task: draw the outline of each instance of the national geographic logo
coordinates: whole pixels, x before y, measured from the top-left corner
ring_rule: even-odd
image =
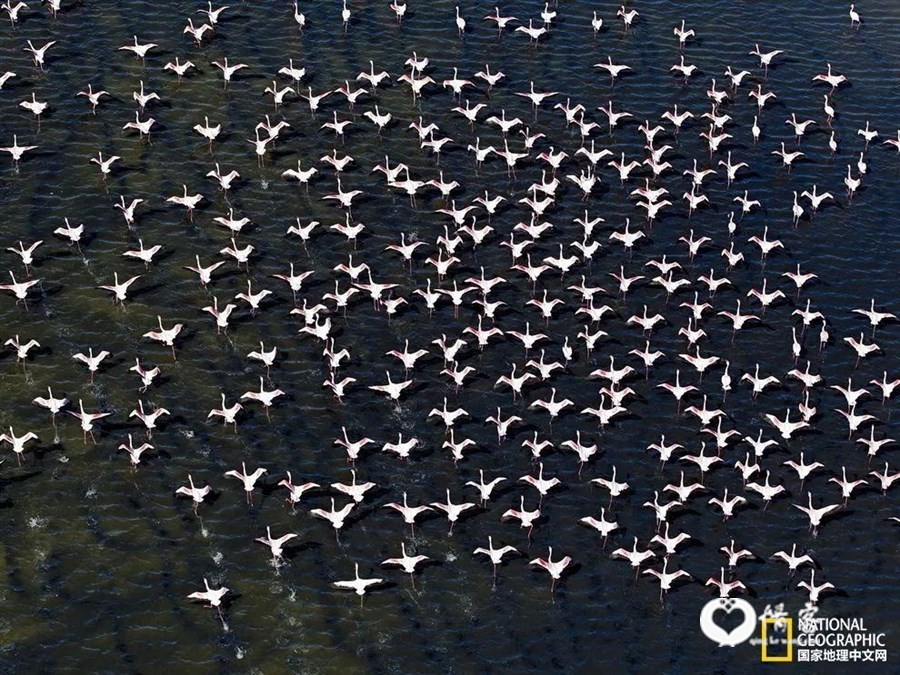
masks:
[[[761,619],[761,642],[760,646],[762,662],[769,662],[784,663],[793,661],[793,618],[771,618],[767,617]],[[786,637],[775,635],[779,633],[786,634]]]

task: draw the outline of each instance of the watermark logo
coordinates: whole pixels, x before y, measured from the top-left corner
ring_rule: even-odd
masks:
[[[750,603],[740,598],[717,598],[706,603],[701,611],[699,623],[703,634],[721,647],[735,647],[749,640],[750,645],[760,648],[760,661],[788,663],[793,662],[888,662],[887,636],[885,632],[869,628],[862,617],[821,617],[817,606],[809,602],[797,612],[796,619],[790,616],[783,604],[767,605],[759,615]],[[753,637],[759,624],[761,637]],[[740,619],[740,623],[731,629],[727,626],[735,624],[735,619]]]
[[[761,619],[761,662],[792,662],[794,641],[793,636],[793,618],[783,618],[767,617]],[[776,644],[780,643],[786,645],[786,650],[784,654],[780,655],[774,655],[770,653],[770,644]],[[769,626],[772,626],[776,631],[780,631],[782,627],[786,632],[786,637],[775,641],[769,634]]]
[[[797,660],[803,662],[888,662],[888,657],[886,633],[868,628],[863,617],[819,617],[817,607],[808,603],[805,608],[798,613],[800,633],[797,638]]]
[[[761,646],[761,662],[792,662],[794,642],[793,636],[794,620],[790,618],[782,602],[774,605],[766,605],[760,617],[761,631],[761,638],[751,640],[751,644]]]
[[[720,646],[734,647],[748,640],[755,632],[757,625],[757,614],[750,603],[740,598],[717,598],[706,603],[700,615],[700,627],[705,636]],[[716,616],[719,611],[725,612],[723,616],[739,611],[743,616],[741,623],[729,631],[716,622]]]

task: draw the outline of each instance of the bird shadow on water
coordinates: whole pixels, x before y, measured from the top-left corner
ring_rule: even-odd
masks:
[[[30,471],[30,472],[0,479],[0,493],[8,486],[14,485],[29,480],[40,475],[43,471]],[[0,500],[0,508],[7,508],[15,506],[15,502],[9,497],[3,496]]]
[[[291,561],[297,558],[299,554],[309,551],[314,551],[322,549],[324,545],[322,543],[313,541],[306,541],[298,544],[288,544],[283,547],[283,553],[282,557],[287,561]],[[277,567],[279,569],[285,567],[286,563],[283,563]]]

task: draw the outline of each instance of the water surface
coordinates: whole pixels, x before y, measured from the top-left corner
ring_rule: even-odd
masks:
[[[452,2],[413,2],[401,26],[385,2],[352,2],[353,22],[342,35],[338,3],[305,3],[309,27],[300,35],[289,4],[238,4],[226,11],[212,41],[198,49],[182,31],[195,2],[78,3],[55,20],[36,7],[0,40],[2,67],[19,75],[3,88],[0,139],[38,145],[40,150],[2,172],[3,246],[43,239],[33,274],[43,282],[26,309],[0,297],[4,335],[38,339],[43,347],[23,368],[9,350],[0,366],[0,425],[41,437],[20,467],[9,452],[0,470],[2,566],[0,629],[3,671],[151,671],[164,661],[181,671],[384,672],[745,670],[759,658],[753,648],[719,649],[698,633],[699,610],[713,594],[694,582],[658,602],[658,587],[609,554],[638,536],[643,547],[656,530],[652,511],[640,506],[684,470],[688,481],[700,478],[694,465],[673,461],[663,471],[646,448],[663,434],[694,452],[711,439],[655,385],[681,377],[702,389],[742,435],[774,434],[763,414],[782,414],[802,401],[802,385],[790,379],[792,310],[808,299],[828,317],[832,341],[820,354],[816,329],[803,336],[803,355],[830,385],[895,375],[896,324],[878,329],[880,352],[854,369],[854,354],[841,339],[870,329],[852,310],[875,302],[892,312],[897,275],[897,152],[879,141],[897,134],[900,15],[890,2],[866,3],[862,30],[850,30],[845,3],[641,2],[635,28],[625,33],[610,3],[561,2],[551,35],[537,47],[482,20],[492,3],[461,3],[470,31],[458,40]],[[821,606],[827,616],[864,616],[867,624],[896,634],[896,533],[886,518],[897,514],[896,495],[864,490],[813,539],[793,502],[838,502],[838,488],[827,480],[844,466],[856,477],[897,459],[889,445],[870,466],[835,409],[846,407],[838,392],[820,386],[811,397],[820,410],[813,429],[759,460],[791,494],[764,510],[758,496],[727,525],[706,503],[713,492],[741,492],[741,477],[729,466],[715,470],[672,527],[695,538],[669,561],[704,582],[726,562],[719,549],[733,538],[759,557],[737,569],[757,609],[780,602],[794,615],[806,597],[769,556],[795,542],[816,558],[823,576],[841,591]],[[532,287],[499,244],[530,211],[517,202],[546,167],[532,157],[552,145],[573,155],[581,140],[559,111],[534,111],[516,92],[551,89],[588,107],[588,118],[606,123],[597,107],[609,103],[652,122],[673,105],[702,114],[710,76],[725,87],[724,66],[747,69],[779,98],[761,114],[762,141],[752,144],[753,104],[744,85],[726,111],[733,117],[727,149],[750,166],[729,189],[720,175],[703,187],[712,205],[687,218],[683,169],[710,161],[696,123],[657,142],[671,144],[674,171],[661,179],[675,203],[649,231],[628,195],[644,174],[623,185],[606,165],[589,202],[565,179],[548,219],[555,227],[529,250],[535,262],[580,238],[583,209],[606,220],[595,233],[603,251],[564,277],[547,272],[539,284],[566,305],[548,325],[531,305]],[[577,352],[567,371],[516,400],[494,381],[526,361],[521,344],[509,338],[462,354],[478,376],[457,393],[434,355],[413,373],[415,393],[394,406],[364,387],[404,375],[387,351],[459,334],[478,319],[468,304],[457,316],[445,301],[431,317],[414,289],[453,285],[424,263],[448,219],[433,211],[448,204],[434,191],[419,196],[417,208],[370,170],[385,156],[407,163],[414,178],[460,180],[459,206],[488,191],[508,198],[507,207],[489,221],[496,231],[481,248],[463,244],[454,279],[485,272],[509,280],[490,296],[509,305],[496,322],[504,330],[545,331],[548,358],[557,359],[566,336]],[[693,281],[711,268],[734,283],[711,299],[715,311],[731,309],[764,279],[790,296],[733,340],[728,322],[708,314],[702,352],[729,359],[734,380],[758,363],[785,383],[753,400],[745,383],[721,400],[719,364],[701,380],[678,356],[692,288],[667,299],[661,287],[643,284],[619,299],[610,271],[652,275],[644,264],[665,254]],[[295,268],[314,272],[299,297],[313,304],[334,288],[335,268],[352,253],[411,302],[392,320],[363,299],[333,316],[336,346],[352,353],[339,374],[358,378],[342,406],[321,385],[328,371],[317,339],[299,334],[289,289],[270,275]],[[429,57],[431,77],[470,76],[487,62],[508,76],[489,96],[481,85],[467,96],[547,134],[512,181],[496,159],[476,170],[467,143],[503,145],[498,128],[455,115],[452,95],[435,86],[417,103],[397,78],[412,52]],[[666,354],[646,380],[635,376],[629,412],[601,433],[590,417],[568,413],[553,423],[527,406],[555,386],[580,409],[598,405],[600,382],[587,376],[611,360],[641,368],[628,351],[645,345],[641,331],[624,323],[645,307],[668,318],[650,341]],[[284,472],[325,485],[350,479],[346,456],[333,443],[343,428],[382,443],[415,435],[423,445],[406,463],[370,448],[356,466],[361,478],[379,485],[336,540],[328,524],[309,515],[309,508],[330,506],[330,492],[310,493],[293,513],[276,484]],[[296,99],[276,112],[263,90],[290,58],[305,67],[315,93],[353,80],[371,59],[396,82],[356,105],[345,145],[320,125],[352,115],[339,95],[328,98],[316,118]],[[248,274],[229,261],[206,291],[183,266],[216,260],[229,235],[212,218],[227,215],[229,203],[206,174],[216,163],[242,173],[229,205],[253,222],[238,240],[256,247]],[[444,518],[425,518],[414,533],[382,505],[408,493],[412,503],[472,499],[479,470],[508,477],[488,506],[456,524],[451,537]],[[244,357],[262,341],[279,349],[270,384],[288,392],[267,419],[259,406],[246,405],[237,434],[205,419],[223,391],[230,402],[257,385],[264,369]],[[558,446],[544,457],[544,471],[565,484],[542,501],[543,518],[531,537],[499,516],[525,496],[529,509],[538,503],[535,491],[516,479],[537,470],[522,442],[536,430]],[[352,213],[367,228],[355,251],[327,227],[345,215],[322,197],[335,189],[333,172],[318,160],[334,147],[356,159],[343,185],[366,192]],[[611,291],[605,337],[589,358],[577,334],[585,325],[571,284],[582,276]],[[86,447],[75,418],[60,418],[57,432],[45,411],[29,403],[49,386],[89,409],[113,412]],[[157,451],[134,472],[116,446],[145,432],[128,415],[138,400],[173,411],[151,439]],[[456,432],[478,446],[458,465],[442,447],[444,428],[425,416],[446,397],[472,415]],[[254,317],[241,305],[226,336],[200,308],[246,290],[248,280],[275,293]],[[623,528],[606,543],[577,520],[608,505],[607,493],[588,481],[612,472],[633,487],[607,511]],[[140,81],[161,97],[151,144],[123,131]],[[820,88],[810,82],[829,62],[851,82],[834,93],[838,155],[829,153]],[[727,215],[745,189],[765,207],[741,220],[734,241],[747,263],[728,273],[720,251],[728,246]],[[784,121],[792,113],[818,121],[801,145],[806,160],[787,173],[770,152],[794,138]],[[260,169],[248,140],[265,113],[292,124]],[[816,185],[837,195],[837,203],[791,227],[791,194]],[[865,144],[857,132],[867,121],[882,134],[867,152],[863,188],[848,205],[842,178]],[[595,136],[597,147],[641,160],[643,139],[633,122]],[[525,564],[550,547],[575,559],[574,571],[550,595],[548,575]],[[213,611],[185,600],[207,578],[232,589],[224,630]],[[672,29],[683,17],[697,33],[684,55],[702,71],[686,84],[668,72],[679,55]],[[421,151],[409,124],[421,116],[454,140],[437,161]],[[266,529],[299,534],[286,564],[274,570],[265,548],[252,541]],[[330,584],[351,577],[353,564],[390,582],[361,602]],[[398,554],[401,541],[434,559],[415,580],[377,563]],[[490,537],[521,549],[492,582],[490,565],[471,554]],[[143,337],[158,317],[186,326],[177,357]],[[215,487],[217,498],[198,512],[172,494],[190,475]],[[242,462],[269,470],[250,508],[237,482],[223,476]],[[828,466],[803,486],[781,464],[802,451]],[[404,232],[427,243],[410,273],[400,257],[383,251]],[[607,237],[629,217],[649,234],[630,255]],[[858,408],[879,418],[876,436],[897,436],[892,406],[872,396]],[[578,430],[601,449],[580,474],[575,454],[558,447]],[[192,221],[164,200],[184,185],[207,199]],[[124,311],[95,287],[141,273]],[[112,352],[92,384],[72,355],[90,347]],[[526,419],[502,444],[486,418],[498,408]],[[120,256],[140,240],[165,247],[150,269]],[[765,227],[786,246],[763,263],[749,239]],[[51,233],[66,218],[86,226],[80,253]],[[321,171],[308,192],[279,175],[299,162]],[[145,395],[130,368],[136,356],[164,372]],[[89,159],[99,151],[121,155],[123,167],[105,182]],[[113,207],[119,196],[145,199],[132,232]],[[297,219],[323,223],[307,249],[285,232]],[[784,274],[798,264],[820,276],[796,298]],[[77,93],[89,82],[112,93],[94,117]],[[226,90],[212,61],[226,57],[249,65]],[[361,113],[376,104],[398,121],[379,137]],[[160,44],[143,63],[118,48],[134,36]],[[614,84],[591,64],[609,57],[635,69]],[[52,106],[39,125],[17,104],[33,92]],[[21,48],[57,39],[43,74]],[[161,67],[177,55],[195,61],[199,71],[180,81]],[[212,151],[190,128],[206,118],[224,128]],[[765,79],[748,51],[785,49]],[[679,238],[691,231],[712,238],[692,262]],[[541,2],[509,2],[503,12],[538,20]],[[741,441],[723,452],[728,466],[751,448]],[[595,38],[589,22],[595,8],[606,22]],[[559,174],[577,173],[585,164],[569,160]],[[22,265],[9,253],[7,264],[19,277]]]

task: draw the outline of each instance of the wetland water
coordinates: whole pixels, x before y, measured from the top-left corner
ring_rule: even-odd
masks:
[[[299,34],[288,2],[231,3],[209,43],[199,48],[181,31],[199,2],[80,2],[53,20],[35,2],[16,28],[0,27],[0,68],[18,73],[0,92],[0,141],[40,146],[15,168],[1,160],[2,247],[40,240],[27,311],[6,292],[0,297],[1,337],[37,338],[42,347],[22,366],[11,349],[0,360],[0,427],[38,433],[20,467],[6,444],[0,472],[0,672],[155,672],[165,662],[176,672],[750,672],[760,659],[755,647],[718,648],[697,629],[700,609],[715,594],[697,582],[679,586],[660,605],[658,585],[609,553],[655,534],[654,514],[641,506],[668,483],[700,478],[695,465],[671,460],[663,470],[647,446],[665,435],[694,453],[716,442],[657,385],[675,378],[699,387],[741,435],[778,437],[765,419],[803,401],[802,384],[790,379],[792,310],[810,301],[828,317],[831,343],[819,353],[817,325],[803,336],[802,358],[831,385],[897,375],[900,324],[884,324],[874,336],[882,351],[854,368],[855,354],[841,338],[871,332],[866,319],[849,311],[870,304],[896,313],[900,156],[882,142],[900,127],[900,9],[890,1],[865,2],[863,29],[851,31],[845,2],[639,2],[635,27],[624,34],[613,3],[563,2],[551,33],[539,46],[483,20],[494,3],[460,2],[471,30],[459,40],[450,1],[413,1],[399,27],[387,2],[352,2],[353,21],[344,36],[337,2],[303,2],[309,26]],[[730,466],[752,448],[735,440],[671,527],[694,537],[669,560],[703,582],[727,563],[718,549],[733,539],[759,556],[736,570],[757,610],[782,602],[794,617],[807,596],[770,555],[797,542],[841,593],[824,599],[821,616],[864,616],[867,625],[887,632],[891,662],[899,658],[897,598],[897,492],[862,491],[813,538],[794,502],[839,503],[839,488],[827,480],[845,466],[853,477],[900,462],[895,446],[885,446],[871,465],[835,408],[847,408],[840,393],[820,385],[810,396],[819,411],[812,427],[759,460],[790,493],[765,508],[757,495],[727,523],[706,502],[715,493],[743,494],[741,476]],[[700,117],[711,77],[724,89],[726,64],[753,73],[724,111],[733,117],[724,151],[750,165],[729,188],[721,173],[702,187],[712,205],[686,218],[690,163],[711,164],[696,119],[675,138],[669,125],[656,144],[671,144],[672,171],[659,179],[673,201],[650,230],[628,194],[650,173],[645,166],[623,186],[604,158],[589,202],[563,175],[585,169],[577,128],[547,104],[536,114],[515,92],[552,90],[587,107],[597,147],[640,160],[647,156],[635,121],[608,134],[602,104],[654,121],[675,103]],[[526,361],[521,342],[504,337],[479,352],[471,335],[459,361],[478,373],[458,391],[446,377],[434,340],[477,324],[478,308],[467,303],[456,318],[447,299],[431,315],[415,291],[478,275],[480,268],[509,280],[490,295],[507,303],[495,322],[503,330],[546,332],[547,359],[558,359],[567,336],[576,359],[549,383],[531,384],[517,401],[495,380]],[[533,305],[531,284],[500,244],[531,212],[518,202],[547,166],[533,158],[551,146],[568,152],[547,233],[529,250],[535,263],[580,240],[583,209],[606,220],[593,233],[602,250],[564,276],[547,271],[537,287],[566,302],[547,325]],[[341,405],[321,384],[329,375],[319,340],[299,333],[290,290],[270,275],[312,270],[298,298],[313,305],[334,289],[334,270],[351,253],[410,302],[391,319],[357,295],[347,312],[332,312],[334,344],[352,354],[338,374],[357,378]],[[745,382],[721,399],[719,363],[701,379],[683,359],[685,308],[710,267],[733,282],[710,301],[714,310],[760,310],[745,294],[766,280],[788,296],[735,338],[726,319],[707,313],[701,352],[728,359],[734,381],[758,364],[784,384],[753,399]],[[449,205],[434,189],[418,196],[417,208],[372,170],[387,154],[418,179],[457,179],[459,207],[487,191],[507,197],[506,207],[489,221],[496,231],[474,251],[465,235],[458,264],[443,282],[425,262],[450,219],[433,211]],[[333,438],[374,438],[356,465],[360,478],[378,485],[353,512],[337,543],[330,525],[308,511],[330,506],[331,491],[309,492],[293,513],[277,483],[285,474],[324,485],[350,479],[346,455]],[[339,94],[326,99],[314,120],[304,100],[291,99],[276,113],[264,89],[292,57],[316,93],[337,87],[374,63],[395,81],[350,109]],[[508,75],[488,97],[481,81],[466,97],[489,105],[474,128],[454,112],[453,94],[435,85],[415,104],[407,85],[395,82],[412,52],[428,57],[433,79],[471,76],[487,62]],[[207,290],[183,266],[216,261],[230,237],[212,218],[227,215],[229,203],[206,174],[217,163],[242,175],[228,199],[236,214],[253,221],[237,239],[256,248],[247,273],[228,260]],[[468,143],[503,145],[502,134],[483,119],[503,109],[545,134],[512,181],[498,157],[477,170]],[[270,384],[286,391],[267,419],[261,407],[245,401],[237,433],[205,418],[224,393],[231,404],[266,372],[245,356],[262,341],[279,349]],[[506,475],[493,500],[454,526],[435,514],[411,529],[383,506],[408,492],[411,503],[478,501],[466,482],[477,478]],[[611,360],[637,368],[627,411],[601,433],[594,419],[573,411],[598,405],[601,382],[587,377]],[[321,198],[335,189],[334,171],[318,159],[335,148],[354,157],[343,188],[363,190],[352,217],[367,226],[355,250],[327,225],[344,221],[344,212]],[[516,478],[538,471],[523,443],[536,431],[557,446],[543,457],[545,474],[564,483],[544,498],[531,540],[503,511],[537,505],[537,492]],[[582,276],[612,293],[598,298],[615,310],[590,358],[577,334],[587,325],[570,285]],[[670,298],[659,285],[639,284],[622,300],[610,272],[655,275],[644,263],[666,254],[693,284]],[[110,412],[86,446],[76,419],[63,413],[55,431],[48,412],[30,403],[48,387],[90,410]],[[130,413],[139,400],[171,411],[151,438],[156,449],[133,472],[119,444],[146,434]],[[433,352],[412,371],[413,389],[395,405],[365,387],[405,377],[399,362],[384,354],[405,341]],[[425,416],[446,397],[471,415],[455,432],[478,445],[455,465],[444,448],[444,426]],[[241,301],[226,336],[200,308],[247,290],[247,279],[274,293],[253,317]],[[665,354],[646,379],[630,350],[644,347],[645,336],[624,321],[645,307],[667,319],[649,338]],[[607,541],[577,521],[608,506],[608,494],[588,480],[612,475],[632,486],[606,513],[621,526]],[[833,94],[838,154],[831,156],[822,108],[823,87],[810,82],[828,61],[850,81]],[[741,220],[733,239],[747,261],[728,273],[720,251],[728,246],[727,215],[745,189],[764,206]],[[800,145],[806,156],[789,174],[771,152],[794,137],[784,120],[792,113],[818,121]],[[146,109],[157,121],[149,143],[121,129],[135,115],[132,94],[141,81],[162,100]],[[870,385],[857,410],[877,416],[876,438],[898,436],[896,408]],[[259,168],[249,140],[258,121],[272,114],[291,123]],[[856,132],[868,122],[882,134],[868,149],[862,188],[848,206],[842,178],[866,143]],[[205,578],[231,588],[224,629],[213,610],[185,599]],[[672,29],[683,17],[698,34],[683,52],[701,70],[685,84],[668,71],[679,55]],[[838,200],[791,227],[792,193],[815,185]],[[403,543],[433,559],[415,578],[378,565]],[[421,116],[454,141],[436,160],[421,150],[409,124]],[[552,547],[575,563],[551,596],[547,573],[526,565]],[[489,562],[471,555],[490,536],[523,552],[500,567],[495,587]],[[351,576],[354,566],[389,583],[360,599],[330,585]],[[270,525],[274,535],[297,532],[284,564],[275,570],[266,548],[254,542]],[[217,493],[197,514],[173,493],[190,475]],[[269,471],[248,507],[239,482],[223,476],[243,463]],[[528,403],[550,395],[550,385],[576,404],[552,424]],[[176,355],[141,336],[157,324],[185,324]],[[750,130],[757,108],[746,92],[758,82],[778,95],[760,114],[761,141],[753,145]],[[802,452],[827,466],[803,485],[782,463]],[[399,256],[383,250],[403,233],[424,242],[411,272]],[[207,198],[192,219],[164,200],[184,185]],[[607,237],[627,219],[648,233],[631,254]],[[97,286],[110,281],[140,274],[123,311]],[[401,432],[422,442],[406,462],[375,449]],[[498,408],[526,419],[501,444],[486,418]],[[580,473],[576,454],[559,446],[580,432],[600,449]],[[94,379],[71,356],[90,347],[111,352]],[[164,247],[149,268],[121,256],[140,240]],[[761,263],[758,249],[746,240],[765,228],[786,246]],[[80,252],[52,233],[66,218],[86,226]],[[320,170],[308,191],[279,175],[299,162]],[[105,183],[89,158],[98,152],[122,156],[120,167]],[[160,379],[141,395],[133,358],[162,368]],[[113,206],[121,196],[144,199],[133,231]],[[286,232],[296,219],[323,223],[307,247]],[[376,104],[398,121],[379,135],[361,113]],[[784,274],[798,265],[819,275],[798,297]],[[501,11],[538,22],[542,2],[508,2]],[[134,36],[160,44],[142,61],[118,49]],[[353,122],[344,145],[322,126],[335,112]],[[614,84],[594,64],[609,57],[634,69]],[[78,92],[90,83],[111,93],[94,115]],[[56,39],[42,74],[22,49]],[[765,79],[749,50],[784,49]],[[206,117],[224,128],[212,148],[191,129]],[[39,124],[18,103],[33,93],[51,105]],[[691,262],[680,239],[691,231],[712,238]],[[177,55],[198,65],[182,82],[162,66]],[[212,60],[247,63],[227,89]],[[596,38],[589,23],[595,8],[605,21]],[[8,269],[24,274],[18,256],[4,252]],[[520,152],[523,136],[511,133],[510,148]]]

